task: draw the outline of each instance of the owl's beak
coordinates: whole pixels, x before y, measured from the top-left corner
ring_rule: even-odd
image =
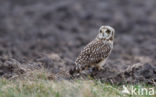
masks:
[[[103,36],[104,38],[108,37],[108,35],[104,30]]]

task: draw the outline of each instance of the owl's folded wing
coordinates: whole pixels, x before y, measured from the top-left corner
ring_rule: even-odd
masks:
[[[106,43],[104,44],[103,42],[99,41],[94,41],[90,43],[82,50],[75,63],[78,64],[85,65],[96,64],[103,60],[105,58],[109,55],[111,50],[111,46],[110,45]]]

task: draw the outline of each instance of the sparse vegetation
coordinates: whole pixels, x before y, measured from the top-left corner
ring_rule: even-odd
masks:
[[[27,73],[27,74],[20,78],[9,80],[10,79],[1,78],[0,81],[0,97],[153,97],[155,96],[146,95],[142,96],[141,94],[140,96],[124,95],[122,92],[122,85],[120,86],[111,85],[106,83],[101,83],[100,81],[90,80],[84,80],[80,79],[69,81],[65,80],[57,81],[48,80],[47,76],[48,76],[47,72],[46,72],[43,70],[35,70],[37,71],[32,71]],[[137,85],[136,85],[134,86],[138,88],[141,87],[146,87],[148,88],[153,86]],[[129,88],[132,85],[128,85]]]

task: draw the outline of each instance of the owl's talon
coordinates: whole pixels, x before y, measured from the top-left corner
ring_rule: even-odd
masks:
[[[105,67],[100,66],[97,67],[98,71],[105,69],[103,68]]]

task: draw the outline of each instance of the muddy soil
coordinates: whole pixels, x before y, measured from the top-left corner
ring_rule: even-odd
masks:
[[[116,32],[115,37],[114,49],[106,64],[105,70],[101,71],[96,71],[90,75],[94,78],[102,79],[105,81],[111,79],[118,83],[125,81],[126,82],[137,82],[141,80],[144,82],[156,82],[156,52],[155,54],[156,48],[156,0],[109,0],[105,1],[99,0],[35,0],[1,0],[0,3],[0,70],[0,75],[3,76],[10,77],[15,74],[21,74],[27,71],[27,70],[23,68],[36,68],[44,66],[46,68],[51,72],[59,75],[58,78],[66,78],[66,76],[71,76],[63,72],[68,72],[73,66],[75,60],[82,48],[89,42],[95,38],[99,28],[102,25],[109,25],[115,28]],[[124,76],[122,79],[117,79],[120,75]]]

